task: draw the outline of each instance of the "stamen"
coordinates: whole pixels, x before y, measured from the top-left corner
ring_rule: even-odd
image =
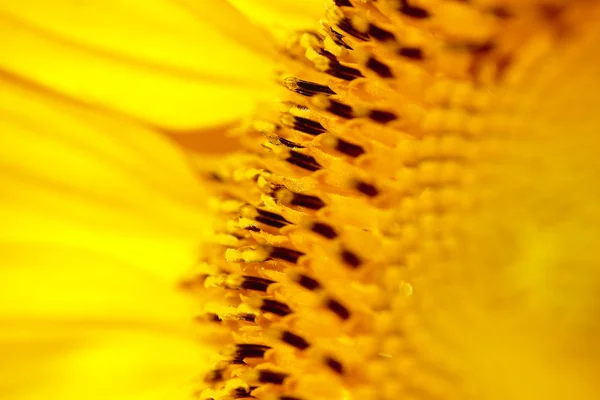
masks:
[[[398,50],[398,54],[403,57],[415,60],[422,60],[424,57],[422,49],[417,47],[403,47]]]
[[[330,298],[329,297],[326,301],[326,307],[340,318],[343,320],[347,320],[350,316],[350,311],[338,301]]]
[[[254,396],[251,396],[250,393],[251,393],[250,389],[240,388],[236,388],[234,391],[233,396],[235,399],[244,398],[254,398]]]
[[[292,313],[292,311],[288,305],[284,303],[275,300],[267,299],[261,299],[260,310],[264,312],[269,312],[275,314],[279,316],[284,316],[288,315]]]
[[[280,333],[280,340],[300,350],[304,350],[311,346],[304,338],[289,331],[285,330]]]
[[[335,149],[340,152],[352,157],[357,157],[365,153],[365,150],[361,146],[354,144],[348,142],[342,139],[336,137]]]
[[[262,383],[269,383],[281,385],[287,377],[288,375],[286,374],[268,370],[259,370],[257,380]]]
[[[224,354],[234,357],[235,359],[256,358],[263,358],[266,351],[272,348],[266,345],[252,344],[235,344],[230,348],[225,350]]]
[[[360,192],[370,197],[375,197],[379,195],[379,191],[374,185],[366,183],[367,182],[358,181],[355,186],[356,189]]]
[[[343,40],[344,36],[341,34],[337,32],[332,28],[329,28],[329,30],[333,36],[332,38],[334,42],[335,43],[339,46],[340,46],[348,50],[353,50],[353,48],[346,44]]]
[[[381,28],[376,25],[370,23],[368,31],[368,34],[375,39],[381,42],[394,41],[396,40],[394,34]]]
[[[312,278],[304,274],[296,274],[293,278],[296,283],[302,287],[310,291],[316,291],[322,289],[322,287],[319,282]]]
[[[276,282],[268,279],[251,276],[242,276],[242,280],[239,286],[242,289],[252,290],[257,291],[266,292],[267,288],[272,284]]]
[[[325,364],[331,369],[335,372],[341,375],[342,374],[344,373],[344,369],[342,364],[338,361],[332,357],[326,356],[324,359]]]
[[[298,79],[293,77],[289,77],[284,80],[284,86],[290,90],[305,96],[309,97],[316,94],[333,95],[337,94],[328,86],[319,84],[303,80]]]
[[[345,17],[338,21],[337,25],[339,28],[357,39],[365,41],[369,39],[368,35],[365,35],[367,34],[361,32],[354,27],[350,19],[349,19]]]
[[[372,110],[371,112],[370,110],[369,118],[374,121],[381,123],[387,123],[397,119],[398,118],[394,113],[386,111],[378,110]]]
[[[315,196],[293,193],[293,198],[290,204],[315,210],[319,210],[325,206],[325,203],[319,198]]]
[[[366,67],[375,72],[379,76],[383,78],[393,78],[394,76],[390,68],[385,64],[374,57],[370,56],[366,63]]]
[[[401,0],[401,6],[399,11],[405,15],[417,19],[422,19],[427,18],[431,15],[426,9],[418,7],[412,6],[408,4],[408,0]]]
[[[353,7],[349,0],[335,0],[334,2],[336,6],[341,7]]]
[[[296,143],[282,137],[278,137],[279,142],[283,145],[289,148],[305,148],[305,146],[300,145]]]
[[[300,257],[304,255],[304,253],[294,250],[282,247],[273,246],[270,252],[270,256],[274,258],[283,260],[288,261],[292,263],[296,263]]]
[[[351,81],[360,77],[364,77],[358,69],[342,65],[336,60],[329,60],[328,68],[324,71],[330,75],[347,81]]]
[[[312,224],[311,230],[314,232],[320,235],[329,239],[333,239],[337,237],[337,233],[334,229],[334,228],[329,225],[328,225],[324,223],[316,222]]]
[[[259,222],[279,228],[291,223],[291,222],[287,220],[282,216],[278,214],[257,208],[256,211],[259,215],[254,217],[255,220]]]
[[[236,315],[237,318],[242,321],[250,322],[254,323],[255,321],[256,315],[254,314],[246,313],[242,313],[244,314],[240,314]]]
[[[215,369],[206,374],[204,378],[204,381],[208,383],[213,383],[218,382],[223,380],[224,376],[225,369]]]
[[[312,172],[317,171],[323,167],[311,156],[306,155],[292,150],[290,150],[290,157],[286,158],[286,161],[301,168],[308,170]]]
[[[362,260],[354,253],[348,250],[343,250],[340,254],[342,259],[344,263],[353,268],[357,268],[362,264]]]
[[[287,127],[310,135],[315,136],[319,135],[325,132],[326,130],[319,122],[315,121],[305,118],[301,117],[297,117],[290,114],[283,114],[280,120],[283,125]]]

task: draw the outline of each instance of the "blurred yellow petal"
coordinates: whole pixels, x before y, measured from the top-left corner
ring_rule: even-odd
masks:
[[[257,24],[263,26],[270,31],[272,35],[278,39],[284,39],[286,35],[298,30],[315,29],[324,12],[324,0],[302,0],[298,1],[286,0],[228,0],[251,20]]]
[[[112,109],[158,125],[179,129],[186,129],[235,119],[253,108],[256,101],[269,93],[271,74],[270,44],[262,31],[237,14],[234,8],[221,1],[202,2],[202,14],[177,3],[160,0],[127,2],[113,1],[98,3],[64,1],[51,3],[34,0],[15,2],[5,0],[0,5],[0,36],[12,39],[4,42],[0,62],[2,69],[66,94],[87,103]]]
[[[3,321],[3,331],[0,335],[0,349],[3,359],[0,368],[0,391],[3,399],[19,400],[50,399],[75,400],[86,399],[143,400],[187,399],[193,391],[206,358],[199,346],[182,332],[176,333],[162,332],[154,327],[134,326],[118,326],[65,322],[59,325],[61,329],[57,332],[55,323],[44,322],[30,325],[29,336],[22,332],[22,323],[16,329],[13,322]],[[14,332],[19,334],[8,337],[7,332]]]
[[[89,398],[148,399],[170,397],[180,391],[191,393],[196,375],[206,367],[202,347],[195,342],[191,323],[197,307],[195,300],[181,292],[178,279],[197,262],[200,246],[211,224],[205,213],[206,197],[181,153],[164,136],[126,118],[109,116],[3,75],[0,84],[0,121],[2,134],[0,138],[0,217],[3,223],[0,233],[1,266],[0,271],[0,350],[4,357],[0,371],[0,392],[3,398],[20,399],[50,398],[71,399]]]

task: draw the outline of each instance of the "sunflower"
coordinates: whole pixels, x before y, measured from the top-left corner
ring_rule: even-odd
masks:
[[[600,265],[594,251],[600,242],[600,190],[594,181],[600,172],[596,87],[600,70],[598,57],[600,4],[592,0],[437,0],[217,1],[165,0],[85,2],[24,0],[0,5],[3,46],[0,75],[2,262],[0,289],[2,362],[0,392],[5,399],[161,399],[166,398],[298,400],[329,399],[597,399],[600,393],[596,377],[600,368]]]

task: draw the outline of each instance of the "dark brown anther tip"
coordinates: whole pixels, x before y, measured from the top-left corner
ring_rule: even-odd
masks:
[[[337,315],[340,319],[345,320],[349,319],[350,317],[350,312],[346,307],[336,300],[334,299],[329,298],[326,303],[326,307],[331,311]]]
[[[293,263],[297,263],[299,258],[305,254],[302,252],[286,248],[274,246],[270,252],[270,256],[276,259],[279,259]]]
[[[240,288],[244,289],[257,291],[266,292],[268,286],[276,282],[262,278],[251,276],[243,276],[242,282]]]
[[[327,356],[324,360],[325,364],[332,370],[338,374],[342,375],[344,373],[344,369],[342,364],[337,360],[331,357]]]
[[[303,274],[299,274],[297,277],[296,282],[302,287],[306,289],[311,291],[315,291],[321,289],[322,287],[318,281],[308,276]]]
[[[340,255],[344,263],[349,266],[355,269],[356,268],[360,267],[362,263],[362,260],[354,253],[348,250],[345,250],[341,251]]]
[[[283,384],[283,383],[285,379],[288,375],[286,374],[268,370],[259,370],[259,374],[258,378],[259,382],[264,383],[278,384],[279,385]]]
[[[314,232],[324,237],[329,239],[333,239],[337,237],[338,235],[334,228],[327,224],[318,222],[314,222],[311,228],[311,230]]]
[[[378,41],[382,42],[391,41],[395,41],[396,39],[393,33],[392,33],[377,26],[373,24],[370,24],[369,27],[368,34],[373,38]]]
[[[318,163],[314,157],[297,152],[293,150],[290,150],[290,156],[286,158],[286,161],[293,165],[294,165],[312,172],[317,171],[323,167]]]
[[[366,67],[374,72],[382,78],[391,78],[394,76],[392,71],[387,65],[372,56],[368,58],[366,63]]]
[[[291,332],[286,330],[282,332],[281,336],[281,340],[289,345],[303,351],[304,350],[311,346],[304,338]]]
[[[325,206],[325,203],[319,198],[315,196],[293,193],[293,197],[291,203],[293,205],[315,210],[319,210]]]
[[[409,5],[407,0],[401,0],[401,6],[399,10],[403,15],[417,19],[424,19],[430,17],[430,13],[426,9],[418,7],[413,6]]]
[[[284,316],[288,315],[292,313],[292,311],[288,305],[284,303],[275,300],[267,299],[262,299],[262,304],[260,308],[261,311],[276,314],[274,315]]]
[[[369,115],[369,118],[374,121],[380,123],[384,124],[395,120],[399,118],[394,114],[395,113],[379,110],[372,110]]]
[[[361,193],[369,197],[375,197],[379,195],[379,191],[374,185],[364,182],[360,181],[355,184],[355,188]]]
[[[414,60],[422,60],[424,59],[424,55],[422,49],[417,47],[403,47],[398,50],[398,54],[403,57]]]

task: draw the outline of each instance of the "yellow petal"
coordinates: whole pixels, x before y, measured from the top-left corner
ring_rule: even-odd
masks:
[[[164,317],[170,320],[189,315],[177,290],[177,280],[197,259],[201,242],[211,226],[205,211],[206,198],[181,154],[161,135],[130,122],[109,117],[28,89],[5,80],[0,83],[4,95],[0,101],[0,121],[2,132],[0,150],[1,186],[0,214],[3,221],[0,237],[2,252],[2,305],[0,315],[63,316],[110,316],[144,318]],[[162,294],[166,297],[155,307],[147,307]]]
[[[0,370],[0,393],[3,398],[14,400],[30,400],[42,398],[71,400],[90,399],[139,400],[184,399],[189,398],[198,379],[197,374],[203,372],[204,355],[201,348],[193,341],[183,336],[131,326],[126,330],[120,327],[100,327],[88,324],[63,323],[58,333],[55,325],[40,323],[28,327],[45,333],[45,338],[23,336],[22,330],[12,330],[13,324],[4,322],[0,343],[3,360]],[[8,336],[7,332],[17,332],[19,336]]]
[[[109,108],[155,124],[177,129],[191,128],[234,119],[251,110],[257,99],[266,94],[271,77],[268,42],[261,31],[240,17],[234,19],[239,30],[232,38],[223,34],[224,25],[217,22],[233,16],[232,8],[213,0],[204,8],[205,14],[194,13],[179,4],[157,0],[128,2],[110,1],[99,4],[63,1],[49,3],[41,1],[27,0],[23,2],[2,1],[0,7],[0,35],[12,38],[4,43],[0,64],[2,69],[88,103]]]
[[[195,300],[180,292],[177,279],[197,261],[200,245],[210,222],[203,211],[205,196],[181,154],[161,135],[128,119],[112,117],[27,86],[3,74],[0,84],[0,172],[0,217],[3,222],[0,232],[0,348],[3,360],[0,370],[0,393],[3,398],[18,399],[50,398],[55,399],[156,399],[168,397],[183,398],[192,391],[196,377],[208,365],[190,329],[196,307]]]
[[[324,2],[321,0],[306,0],[300,1],[278,0],[228,0],[250,19],[256,23],[268,29],[277,39],[284,39],[286,34],[297,30],[316,29],[324,11]]]

